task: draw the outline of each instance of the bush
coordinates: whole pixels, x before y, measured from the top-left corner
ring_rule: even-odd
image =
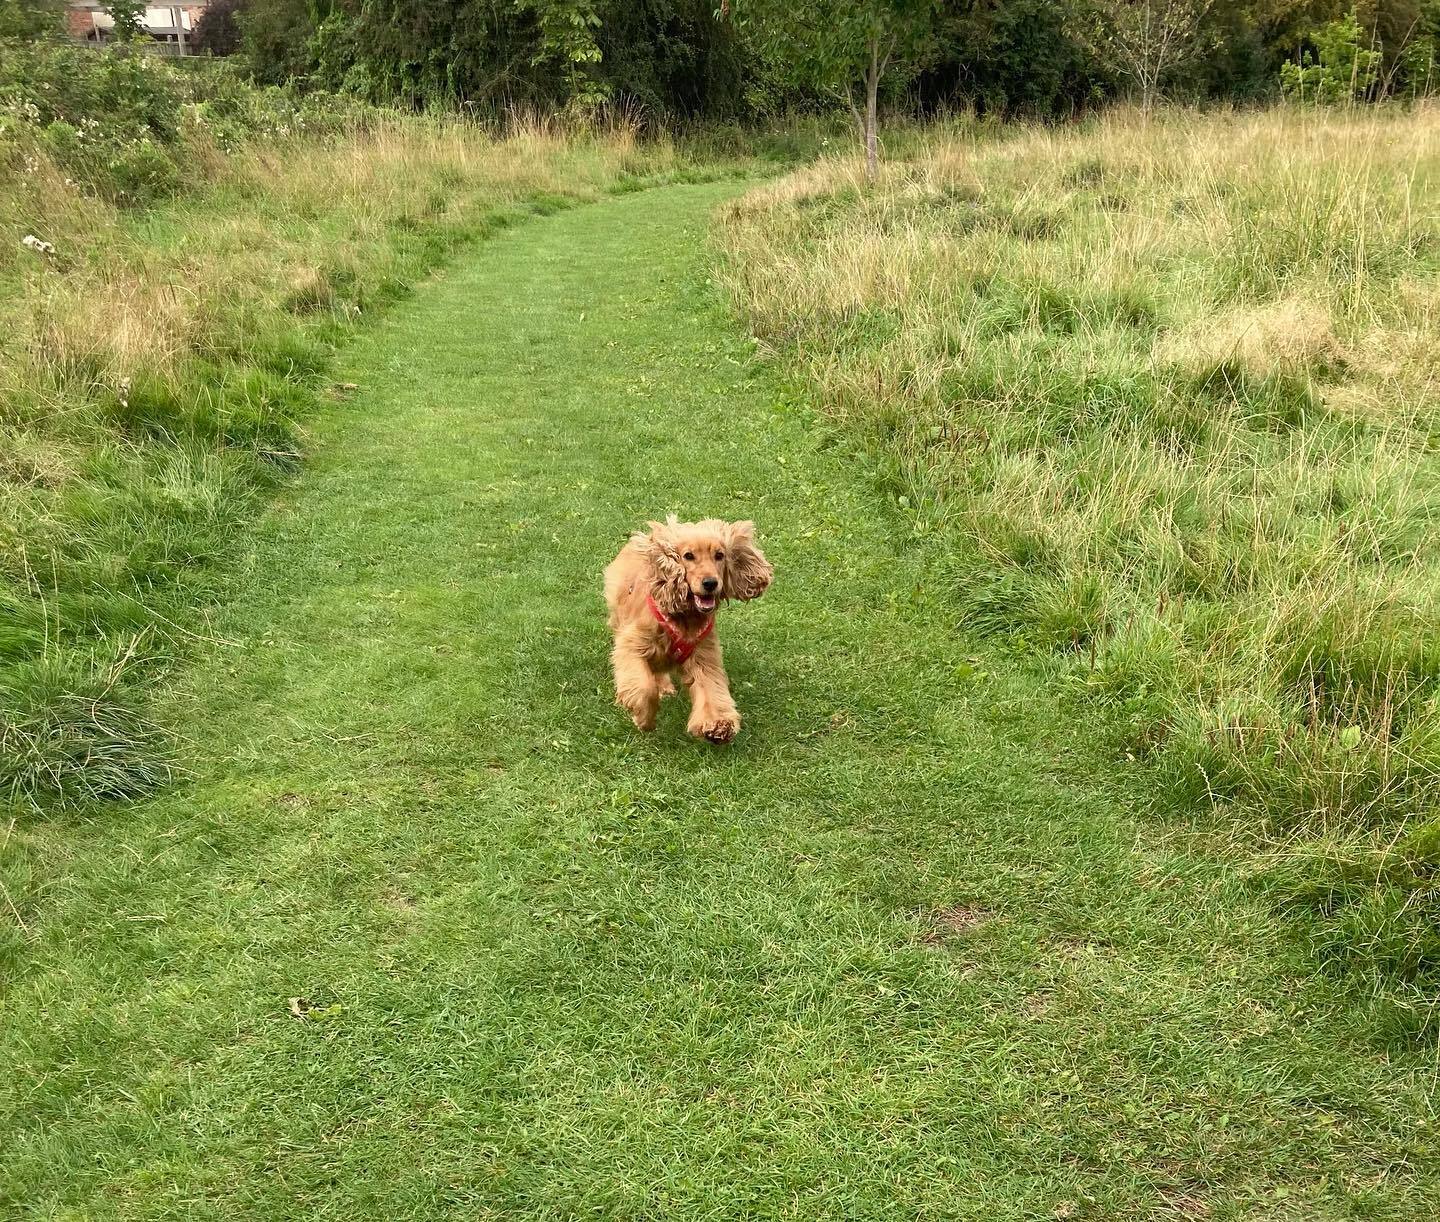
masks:
[[[1368,40],[1353,7],[1347,15],[1320,28],[1313,36],[1319,59],[1304,51],[1300,63],[1288,62],[1282,66],[1280,74],[1281,88],[1286,97],[1299,101],[1320,104],[1332,104],[1362,100],[1370,96],[1379,79],[1382,51],[1364,45]]]
[[[305,82],[315,69],[313,41],[318,30],[311,5],[304,0],[245,0],[236,17],[241,39],[241,47],[255,80],[260,84],[284,85],[294,82]],[[328,83],[339,84],[338,78]]]
[[[169,196],[205,177],[208,150],[234,151],[249,139],[334,131],[372,115],[361,103],[321,93],[301,94],[278,88],[256,90],[231,65],[190,61],[184,67],[119,46],[101,50],[45,41],[4,43],[0,48],[0,135],[14,146],[37,148],[47,154],[66,177],[102,197],[131,207]]]
[[[8,116],[12,138],[40,145],[66,176],[111,199],[138,204],[174,192],[183,174],[176,154],[181,138],[181,110],[184,99],[178,75],[154,59],[118,48],[104,53],[59,43],[7,43],[0,55],[0,110]]]
[[[1398,58],[1400,81],[1398,91],[1404,96],[1415,98],[1432,95],[1440,88],[1440,64],[1437,60],[1437,41],[1434,36],[1427,35],[1409,40]]]
[[[61,27],[63,8],[62,0],[0,0],[0,40],[12,38],[26,38],[40,35],[57,33]]]
[[[926,109],[952,105],[958,96],[973,103],[980,111],[1041,117],[1064,116],[1087,104],[1109,85],[1102,68],[1077,38],[1066,8],[1043,0],[1017,0],[1003,5],[957,6],[941,23],[939,41],[942,49],[933,66],[916,81],[916,92]]]
[[[174,157],[158,144],[148,140],[138,140],[116,152],[106,165],[109,189],[119,201],[152,201],[174,195],[181,187],[182,171]]]
[[[244,0],[210,0],[194,29],[192,43],[197,53],[220,57],[228,56],[240,51],[242,36],[237,16],[244,6]]]
[[[158,59],[117,47],[104,53],[59,42],[9,42],[0,56],[0,105],[13,114],[40,125],[60,120],[94,133],[96,139],[121,141],[142,137],[170,143],[179,137],[179,110],[185,98],[183,76]]]

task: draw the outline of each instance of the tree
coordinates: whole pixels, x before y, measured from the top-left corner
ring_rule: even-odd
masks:
[[[595,71],[617,100],[637,103],[648,116],[680,115],[716,119],[733,119],[745,114],[745,92],[750,66],[733,21],[718,19],[715,0],[605,0],[597,6],[601,21],[595,36],[602,57]]]
[[[751,61],[733,22],[717,18],[714,0],[243,0],[239,19],[245,54],[255,78],[270,84],[302,78],[314,86],[353,93],[376,102],[424,107],[461,105],[479,113],[586,106],[608,99],[622,105],[628,114],[661,117],[676,114],[736,117],[745,113]]]
[[[1318,63],[1306,52],[1300,63],[1288,62],[1282,66],[1280,77],[1284,95],[1303,101],[1326,104],[1347,103],[1365,98],[1375,86],[1379,78],[1382,52],[1365,45],[1366,35],[1353,6],[1347,15],[1320,28],[1312,36],[1318,50]]]
[[[316,34],[316,18],[310,0],[245,0],[236,13],[234,19],[240,33],[240,47],[256,80],[263,84],[278,85],[305,78],[313,68],[311,46]]]
[[[516,9],[532,14],[540,33],[540,45],[532,59],[533,66],[558,64],[566,74],[567,92],[571,101],[587,105],[604,100],[605,91],[595,80],[591,69],[602,60],[594,32],[602,25],[593,0],[517,0]]]
[[[197,53],[215,56],[227,56],[239,51],[241,43],[241,32],[235,15],[243,6],[245,0],[210,0],[195,27],[192,43]]]
[[[1412,98],[1429,95],[1434,92],[1437,82],[1437,41],[1432,35],[1427,35],[1408,40],[1397,59],[1397,65],[1402,93]]]
[[[937,0],[826,0],[805,4],[782,0],[722,0],[722,14],[733,9],[736,22],[782,80],[791,87],[836,95],[848,103],[865,148],[867,176],[872,181],[878,172],[878,91],[885,74],[910,76],[920,68],[932,47],[938,8]],[[857,87],[863,91],[863,113],[855,95]]]
[[[962,99],[981,113],[1054,117],[1069,114],[1096,94],[1105,79],[1069,19],[1074,0],[954,0],[944,5],[937,23],[934,52],[910,89],[923,108],[944,107]]]
[[[1214,0],[1094,0],[1087,40],[1100,61],[1110,63],[1118,73],[1131,79],[1140,89],[1142,109],[1147,112],[1153,107],[1164,81],[1180,66],[1198,57],[1208,48],[1200,35],[1202,23]]]
[[[146,0],[109,0],[108,8],[113,21],[113,26],[116,38],[122,42],[133,42],[144,32],[144,19],[146,7]]]
[[[597,100],[605,91],[596,71],[601,55],[594,35],[600,23],[596,0],[248,0],[240,19],[246,53],[258,79],[277,82],[307,76],[328,87],[346,89],[373,100],[421,107],[466,104],[500,107],[548,106]]]
[[[31,37],[44,34],[58,33],[60,29],[62,5],[59,0],[0,0],[0,37]]]

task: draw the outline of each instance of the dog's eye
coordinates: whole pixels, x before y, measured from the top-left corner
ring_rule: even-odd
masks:
[[[717,551],[714,557],[716,561],[723,561],[725,557],[723,551]]]
[[[688,561],[693,561],[695,558],[694,553],[688,551],[684,553],[684,559]]]

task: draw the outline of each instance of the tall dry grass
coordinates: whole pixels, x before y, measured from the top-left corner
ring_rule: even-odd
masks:
[[[920,533],[941,535],[953,565],[955,595],[973,625],[1072,659],[1070,673],[1181,800],[1241,803],[1282,839],[1301,835],[1365,884],[1366,934],[1340,940],[1392,976],[1440,985],[1439,897],[1432,882],[1440,862],[1440,533],[1440,111],[1416,109],[1141,115],[1118,112],[1076,129],[1021,129],[1000,140],[948,133],[865,189],[858,163],[831,159],[752,192],[726,210],[719,232],[726,281],[738,312],[809,383],[828,414],[886,455],[896,494]],[[1355,915],[1363,905],[1331,871],[1295,875],[1323,905]]]

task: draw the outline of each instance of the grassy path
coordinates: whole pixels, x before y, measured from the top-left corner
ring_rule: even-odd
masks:
[[[1437,1182],[1426,1064],[1387,1059],[1277,920],[1212,861],[1145,825],[1126,776],[1103,780],[1083,726],[1068,725],[1039,682],[973,649],[846,457],[821,449],[728,325],[704,279],[705,217],[728,186],[668,188],[579,209],[502,235],[368,335],[348,362],[361,392],[319,425],[318,456],[302,486],[267,521],[209,659],[187,673],[175,701],[194,775],[170,795],[125,809],[13,830],[2,852],[16,910],[0,1044],[0,1212],[51,1217],[481,1217],[1416,1218]],[[630,527],[667,510],[755,518],[779,577],[768,598],[726,614],[721,629],[747,728],[733,750],[691,743],[673,701],[648,739],[610,704],[598,573]]]

